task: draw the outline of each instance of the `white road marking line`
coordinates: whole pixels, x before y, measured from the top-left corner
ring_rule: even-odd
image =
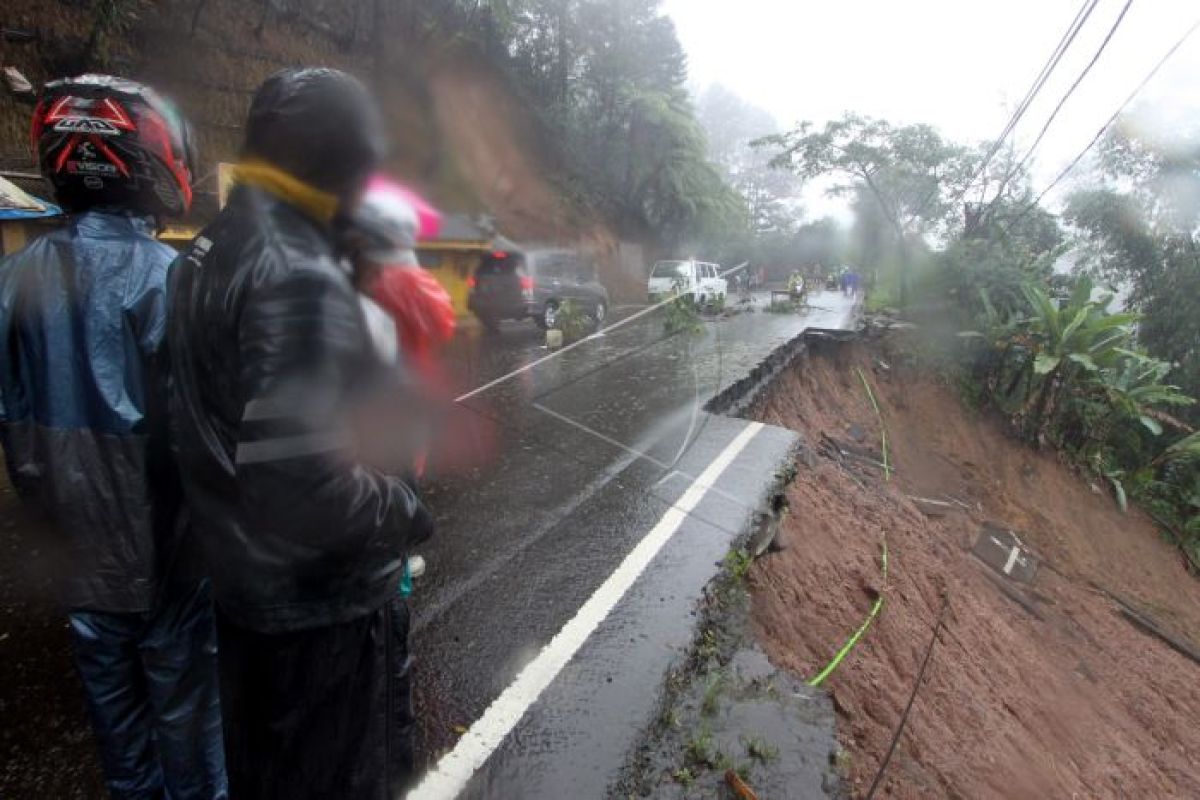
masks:
[[[449,800],[458,796],[478,769],[482,767],[554,679],[603,621],[704,497],[708,489],[764,426],[756,422],[748,425],[730,442],[628,555],[608,578],[468,730],[451,752],[444,756],[414,790],[407,795],[408,800]]]
[[[1013,546],[1009,554],[1006,562],[1003,568],[1003,571],[1006,575],[1010,575],[1019,558],[1020,552],[1020,548],[1017,546]]]
[[[590,336],[577,341],[511,372],[486,383],[456,398],[454,402],[458,403],[482,393],[548,361],[580,346],[596,337]],[[672,302],[682,295],[673,295],[663,300],[629,316],[602,330],[606,334],[615,330]],[[746,267],[748,262],[743,263],[723,273],[722,277],[729,275]],[[697,287],[684,293],[695,293]]]

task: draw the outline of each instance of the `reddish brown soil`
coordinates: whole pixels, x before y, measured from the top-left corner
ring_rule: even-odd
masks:
[[[815,449],[824,433],[847,443],[866,431],[865,446],[878,448],[877,421],[855,370],[860,365],[877,391],[897,472],[889,484],[871,464],[820,452],[791,485],[781,551],[760,560],[751,571],[754,629],[774,663],[809,678],[823,667],[867,614],[873,592],[883,585],[886,601],[877,621],[826,684],[836,702],[852,797],[864,796],[881,762],[913,686],[945,593],[950,606],[923,685],[878,796],[989,798],[1200,797],[1200,666],[1127,622],[1099,586],[1134,603],[1177,635],[1200,642],[1200,582],[1186,574],[1179,557],[1140,512],[1121,513],[1113,502],[1048,454],[1040,454],[1007,437],[999,425],[966,411],[953,391],[885,356],[890,369],[879,367],[877,356],[856,345],[805,359],[780,378],[763,404],[760,419],[798,430]],[[1011,527],[1045,560],[1030,591],[1040,619],[997,589],[985,566],[966,551],[985,520]],[[911,497],[952,496],[970,509],[929,519]],[[890,576],[882,585],[878,561],[881,536],[887,535]]]
[[[431,75],[430,90],[439,127],[458,159],[465,173],[474,176],[475,187],[485,206],[496,210],[501,228],[512,237],[557,240],[567,233],[574,235],[579,223],[571,217],[573,209],[547,181],[545,165],[541,163],[535,146],[538,134],[529,112],[512,94],[501,77],[469,62],[460,61],[441,67]]]
[[[516,240],[570,244],[597,256],[605,284],[616,297],[641,299],[645,292],[644,264],[637,264],[635,278],[618,266],[617,239],[603,221],[573,200],[554,179],[554,174],[566,174],[566,170],[553,164],[544,140],[547,133],[539,129],[533,110],[525,105],[493,69],[465,58],[440,64],[430,73],[429,86],[439,135],[453,155],[454,165],[468,181],[484,207],[492,210],[501,233]]]

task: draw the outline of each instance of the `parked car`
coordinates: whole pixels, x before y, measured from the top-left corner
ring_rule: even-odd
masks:
[[[542,328],[553,328],[562,302],[569,300],[576,304],[599,325],[607,318],[609,294],[597,280],[595,262],[581,253],[565,249],[533,248],[510,248],[489,253],[482,258],[469,282],[468,307],[486,327],[495,328],[504,319],[531,319]]]
[[[658,261],[652,269],[648,283],[648,296],[651,302],[655,302],[674,290],[679,290],[693,293],[698,305],[710,305],[719,299],[723,301],[727,293],[727,280],[721,276],[720,265],[692,260],[672,261]]]

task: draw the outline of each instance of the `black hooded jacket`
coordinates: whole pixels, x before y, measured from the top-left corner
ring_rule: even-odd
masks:
[[[387,366],[376,356],[354,288],[336,260],[328,220],[284,190],[250,184],[236,186],[227,205],[181,257],[172,276],[169,339],[172,363],[171,418],[186,491],[221,609],[241,626],[271,634],[345,622],[377,610],[396,589],[404,552],[431,531],[428,515],[406,483],[355,462],[345,420],[347,409],[375,383],[382,383]],[[275,75],[256,95],[248,124],[246,153],[325,193],[346,197],[379,160],[377,127],[365,91],[348,77],[330,70],[302,70]]]

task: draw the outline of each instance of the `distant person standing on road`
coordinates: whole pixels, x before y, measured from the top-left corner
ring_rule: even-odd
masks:
[[[0,436],[13,486],[45,531],[45,539],[56,558],[60,592],[110,794],[114,798],[212,800],[226,797],[212,608],[207,584],[188,572],[178,473],[169,455],[165,348],[167,280],[175,251],[153,238],[163,219],[183,214],[190,205],[193,155],[187,125],[164,100],[142,84],[107,76],[86,75],[47,84],[35,112],[32,136],[42,170],[69,216],[65,225],[0,262],[0,339],[7,344],[0,366]]]
[[[395,379],[372,336],[350,276],[336,249],[335,220],[352,208],[384,154],[384,131],[377,106],[360,82],[335,69],[287,69],[266,80],[251,101],[242,156],[228,204],[194,241],[176,268],[171,300],[172,420],[176,428],[184,483],[212,569],[218,610],[221,686],[231,793],[234,800],[328,798],[392,800],[413,774],[413,711],[407,704],[409,615],[398,589],[406,553],[432,531],[431,519],[407,483],[363,462],[353,432],[354,412]]]

